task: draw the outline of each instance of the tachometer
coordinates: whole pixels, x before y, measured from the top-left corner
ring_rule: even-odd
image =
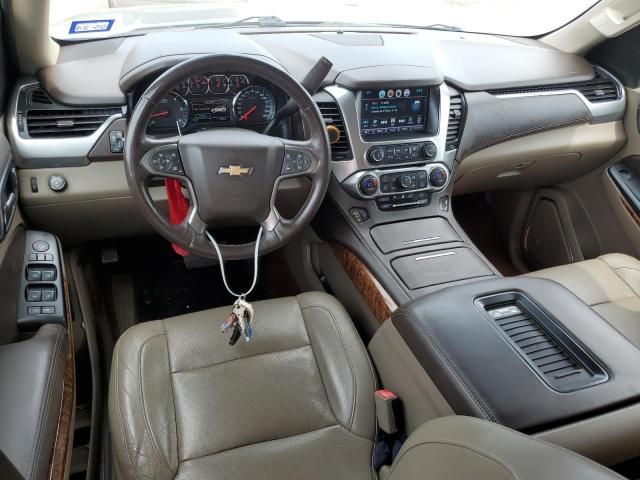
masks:
[[[276,101],[272,93],[266,88],[261,86],[253,85],[244,89],[237,94],[233,101],[233,107],[235,116],[238,122],[243,123],[268,123],[274,118],[276,111]]]
[[[189,107],[187,101],[177,93],[171,92],[164,96],[151,116],[148,127],[152,129],[176,129],[177,124],[180,128],[184,128],[188,122],[189,118]]]

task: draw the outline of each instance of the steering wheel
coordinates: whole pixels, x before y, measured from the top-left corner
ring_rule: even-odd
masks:
[[[330,146],[322,117],[315,103],[301,84],[274,62],[247,55],[206,55],[184,61],[163,73],[147,88],[136,105],[129,122],[124,156],[126,176],[132,196],[150,225],[166,239],[199,256],[215,257],[215,251],[206,235],[208,228],[248,225],[262,225],[263,233],[258,252],[264,254],[279,248],[304,228],[311,220],[319,208],[327,189],[330,176]],[[169,138],[159,138],[147,134],[147,125],[153,112],[164,95],[184,78],[207,71],[238,71],[257,76],[277,86],[298,104],[307,138],[300,141],[279,138],[240,128],[217,128]],[[148,188],[149,178],[158,176],[177,179],[186,186],[189,196],[189,208],[183,222],[172,225],[154,206]],[[284,179],[306,175],[311,181],[310,193],[295,218],[285,219],[275,208],[275,197],[278,186]],[[249,258],[254,254],[255,242],[232,245],[228,244],[219,245],[224,259],[233,260]]]

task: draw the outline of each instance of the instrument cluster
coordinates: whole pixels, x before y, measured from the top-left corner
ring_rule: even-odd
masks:
[[[164,96],[151,116],[147,128],[149,133],[156,134],[186,132],[214,127],[229,126],[258,129],[267,125],[275,116],[277,111],[286,101],[286,97],[280,89],[259,78],[239,73],[206,73],[192,76],[181,81],[168,93]]]

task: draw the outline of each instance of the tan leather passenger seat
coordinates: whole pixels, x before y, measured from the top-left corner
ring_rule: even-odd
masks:
[[[597,258],[567,265],[550,268],[527,274],[529,276],[551,279],[563,285],[591,307],[626,337],[636,345],[640,347],[640,261],[630,256],[622,254],[607,254]]]

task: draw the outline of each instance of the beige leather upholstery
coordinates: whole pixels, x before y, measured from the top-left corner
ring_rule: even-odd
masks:
[[[117,343],[113,359],[109,403],[111,431],[117,470],[120,477],[128,479],[221,478],[238,479],[364,479],[371,478],[371,458],[375,426],[374,396],[375,378],[367,353],[345,310],[333,297],[318,293],[308,293],[296,297],[254,303],[256,315],[253,340],[247,344],[241,339],[233,348],[227,344],[229,336],[218,331],[231,308],[221,308],[137,325],[126,332]]]
[[[457,416],[432,420],[417,429],[404,444],[388,476],[388,480],[516,480],[574,479],[589,480],[622,479],[618,475],[599,465],[576,454],[544,442],[536,440],[493,423],[474,418]]]
[[[583,301],[589,305],[605,319],[636,345],[640,347],[640,261],[632,257],[621,254],[606,254],[595,259],[533,272],[527,275],[554,280],[567,288]]]
[[[128,330],[117,343],[113,359],[109,401],[109,415],[117,477],[125,479],[211,479],[250,480],[325,479],[373,480],[376,476],[371,465],[375,422],[374,401],[375,377],[365,349],[342,305],[326,294],[312,293],[295,297],[256,303],[255,339],[230,347],[218,329],[230,310],[226,307],[138,325]],[[621,478],[587,459],[488,422],[466,417],[447,417],[433,420],[418,428],[405,443],[386,477],[390,480],[429,479],[527,480],[554,479],[604,480]]]

